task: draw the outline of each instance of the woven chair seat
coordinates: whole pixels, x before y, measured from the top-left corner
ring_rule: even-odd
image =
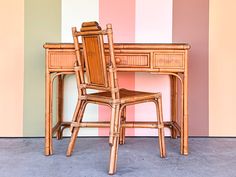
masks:
[[[124,89],[122,88],[123,89],[119,89],[120,99],[120,104],[124,104],[126,103],[128,104],[133,102],[134,104],[138,101],[141,101],[146,102],[152,100],[161,96],[161,93],[157,92],[158,93],[145,92],[141,91],[137,91]],[[112,100],[111,92],[107,91],[109,92],[100,92],[89,94],[88,94],[86,99],[89,100],[96,101],[100,101],[108,103],[112,103],[113,99]]]

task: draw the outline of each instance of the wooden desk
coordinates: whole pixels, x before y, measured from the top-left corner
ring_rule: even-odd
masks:
[[[171,121],[165,122],[165,126],[170,128],[172,138],[177,138],[178,133],[180,136],[180,153],[186,155],[188,154],[188,83],[188,51],[191,47],[187,44],[135,44],[126,43],[122,44],[114,44],[118,71],[135,72],[145,72],[170,75],[171,89]],[[52,136],[56,133],[58,139],[62,138],[62,132],[65,128],[70,126],[70,122],[63,122],[63,80],[65,75],[69,74],[73,74],[73,67],[76,59],[73,47],[73,44],[65,44],[61,43],[55,44],[46,43],[44,46],[46,50],[46,103],[45,126],[45,155],[50,155],[53,153],[52,140]],[[52,126],[52,111],[53,95],[52,88],[54,79],[58,77],[57,108],[57,121],[55,126]],[[182,89],[178,89],[178,82],[180,83]],[[177,100],[180,95],[180,101]],[[177,113],[179,109],[180,114]],[[179,94],[177,92],[181,90]]]

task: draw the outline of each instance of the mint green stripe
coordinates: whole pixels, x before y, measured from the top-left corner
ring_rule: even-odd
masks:
[[[60,42],[61,38],[61,0],[25,0],[25,14],[24,18],[25,22],[24,41],[25,41],[24,52],[25,57],[24,58],[24,111],[23,136],[44,136],[44,128],[45,120],[44,122],[45,112],[45,52],[42,45],[46,42]]]

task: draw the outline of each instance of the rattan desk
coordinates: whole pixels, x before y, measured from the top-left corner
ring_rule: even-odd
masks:
[[[188,155],[188,51],[191,47],[187,44],[144,44],[118,43],[114,45],[118,70],[118,71],[133,72],[145,72],[169,75],[171,84],[171,121],[165,122],[165,126],[170,128],[172,138],[177,138],[178,132],[180,136],[180,153],[184,155]],[[46,86],[45,131],[45,155],[50,155],[53,153],[52,138],[55,133],[59,140],[62,136],[63,129],[70,126],[70,122],[63,122],[63,90],[64,76],[68,74],[73,74],[73,68],[75,60],[75,54],[73,48],[73,44],[59,43],[47,43],[43,46],[46,50]],[[52,88],[54,79],[58,79],[57,86],[58,84],[57,99],[57,121],[54,127],[52,124],[52,118],[53,90]],[[178,90],[178,82],[181,87]],[[180,97],[180,101],[178,101],[178,97]]]

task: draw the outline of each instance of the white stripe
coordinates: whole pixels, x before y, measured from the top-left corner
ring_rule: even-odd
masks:
[[[172,43],[172,14],[173,4],[172,0],[136,0],[136,15],[135,22],[136,20],[135,35],[135,43]],[[148,73],[135,73],[135,89],[138,90],[158,92],[162,92],[163,100],[163,112],[165,121],[170,119],[170,89],[169,78],[168,76],[152,75]],[[142,120],[145,118],[149,120],[156,120],[156,113],[155,108],[150,103],[147,108],[145,105],[135,105],[135,121]],[[157,135],[157,131],[152,129],[151,130],[143,129],[135,129],[135,136],[144,135]],[[167,136],[170,133],[166,131]],[[145,82],[145,85],[142,84]]]
[[[62,11],[61,36],[62,42],[71,42],[73,41],[71,33],[71,27],[75,26],[78,28],[80,28],[82,22],[87,21],[98,21],[99,19],[99,0],[88,0],[90,1],[82,0],[62,0]],[[77,100],[77,91],[75,77],[71,76],[69,76],[65,81],[65,85],[64,98],[65,96],[64,105],[64,118],[67,120],[71,120],[72,118],[75,107]],[[97,121],[98,119],[98,106],[89,104],[85,112],[84,119],[86,121]],[[89,129],[85,128],[87,129],[81,129],[79,133],[79,136],[94,136],[98,135],[98,129],[94,128],[93,129]]]
[[[71,27],[76,26],[79,28],[80,28],[82,22],[87,21],[98,21],[99,19],[99,0],[88,0],[90,1],[84,0],[62,0],[62,20],[61,27],[62,37],[61,35],[62,42],[71,42],[73,41],[71,33]]]
[[[136,20],[135,37],[135,42],[149,43],[151,42],[168,43],[172,42],[172,8],[173,3],[172,0],[136,0],[136,15],[135,22]]]

